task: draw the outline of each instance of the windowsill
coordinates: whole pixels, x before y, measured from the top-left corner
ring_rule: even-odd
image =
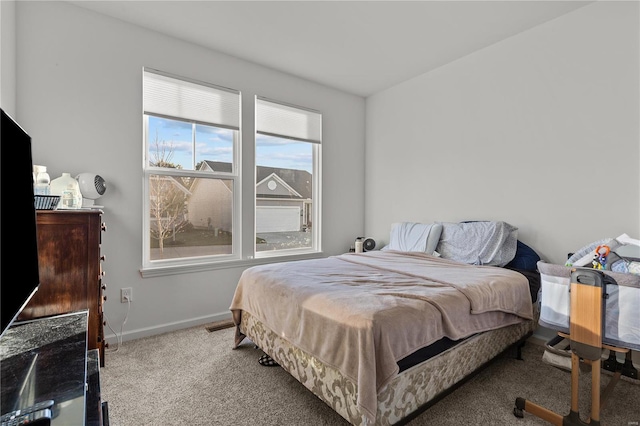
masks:
[[[312,252],[314,253],[295,254],[279,256],[270,256],[248,259],[233,260],[218,262],[210,262],[197,264],[156,266],[147,268],[140,268],[141,277],[146,278],[200,272],[223,269],[234,268],[247,268],[258,265],[308,259],[313,259],[325,257],[322,252]]]

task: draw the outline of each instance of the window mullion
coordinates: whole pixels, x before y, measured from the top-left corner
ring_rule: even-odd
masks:
[[[193,122],[191,123],[192,127],[192,169],[196,170],[196,156],[197,152],[196,151],[196,124],[197,123]]]

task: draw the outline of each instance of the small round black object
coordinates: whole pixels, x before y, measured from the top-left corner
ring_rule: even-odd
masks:
[[[366,238],[363,243],[363,250],[365,251],[369,251],[374,250],[376,244],[374,240],[371,238]]]

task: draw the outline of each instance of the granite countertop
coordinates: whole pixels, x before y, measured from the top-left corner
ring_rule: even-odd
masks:
[[[88,310],[80,312],[33,320],[15,324],[7,330],[0,340],[0,368],[1,408],[2,414],[19,409],[23,409],[41,401],[54,400],[51,424],[83,424],[84,412],[84,398],[86,385]]]

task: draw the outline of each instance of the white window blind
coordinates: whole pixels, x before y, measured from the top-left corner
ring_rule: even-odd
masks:
[[[210,124],[222,127],[238,130],[240,126],[240,96],[238,91],[200,82],[190,81],[173,77],[164,73],[154,70],[144,69],[143,106],[145,114],[152,114]]]
[[[291,106],[258,97],[256,100],[256,131],[261,134],[298,140],[316,143],[320,143],[322,138],[322,115],[318,112]]]

